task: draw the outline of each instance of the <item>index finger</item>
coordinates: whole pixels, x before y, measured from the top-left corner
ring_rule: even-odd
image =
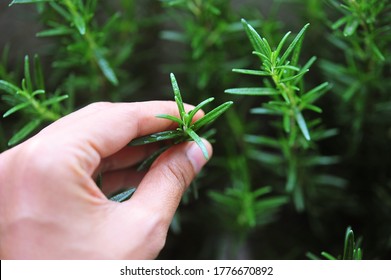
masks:
[[[105,158],[117,152],[125,146],[133,139],[138,137],[165,130],[175,128],[175,123],[166,119],[157,118],[156,115],[161,114],[167,114],[179,117],[178,109],[175,102],[171,101],[149,101],[147,102],[121,103],[111,103],[107,102],[95,103],[79,110],[63,118],[49,126],[40,133],[41,136],[45,135],[48,141],[52,143],[56,143],[64,147],[70,146],[73,148],[81,149],[84,155],[96,151],[100,157],[92,156],[94,162],[90,161],[87,166],[98,166],[100,159]],[[192,106],[186,104],[186,110],[192,110]],[[203,113],[202,112],[195,117],[195,119],[199,118]]]

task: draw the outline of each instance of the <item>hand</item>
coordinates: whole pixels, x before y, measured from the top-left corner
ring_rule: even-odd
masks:
[[[135,170],[135,165],[154,151],[158,147],[154,145],[131,147],[126,145],[134,138],[171,128],[174,124],[167,120],[156,118],[157,114],[178,115],[175,102],[163,101],[135,103],[94,103],[55,122],[30,139],[0,155],[0,259],[146,259],[155,258],[163,247],[170,223],[182,196],[187,187],[206,161],[199,147],[193,142],[182,143],[169,149],[158,158],[146,173],[140,173]],[[125,186],[137,186],[137,190],[130,200],[123,203],[119,203],[108,200],[104,193],[111,193]],[[101,171],[103,175],[102,192],[95,183],[95,177]],[[209,154],[213,151],[210,144],[205,141]],[[196,118],[202,117],[200,112]]]

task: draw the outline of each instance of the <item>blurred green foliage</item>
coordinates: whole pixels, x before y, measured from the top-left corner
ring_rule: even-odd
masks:
[[[363,259],[363,253],[361,248],[359,247],[362,241],[361,237],[356,243],[353,231],[349,226],[346,231],[345,236],[343,254],[336,257],[326,252],[322,252],[321,255],[325,258],[329,260],[359,260]],[[307,257],[316,260],[320,258],[311,253],[307,253]]]
[[[214,156],[194,183],[197,196],[186,195],[176,215],[165,247],[159,258],[176,259],[307,259],[306,253],[328,251],[321,256],[328,258],[361,259],[363,250],[367,259],[391,257],[391,18],[391,3],[386,0],[279,0],[257,1],[193,0],[131,0],[100,1],[92,0],[37,1],[14,0],[9,8],[2,0],[2,9],[29,13],[30,17],[23,20],[41,29],[36,35],[24,30],[13,30],[21,40],[36,36],[42,43],[40,48],[31,47],[28,54],[21,55],[11,39],[2,35],[0,66],[0,114],[0,152],[30,136],[50,122],[89,103],[99,100],[114,101],[134,101],[158,99],[172,99],[168,73],[174,72],[180,84],[183,100],[196,105],[213,96],[218,104],[231,100],[235,103],[214,124]],[[345,237],[345,254],[340,254],[341,234],[349,224],[364,240],[356,243],[349,227]],[[0,28],[14,29],[12,24]],[[205,112],[211,111],[206,101]]]

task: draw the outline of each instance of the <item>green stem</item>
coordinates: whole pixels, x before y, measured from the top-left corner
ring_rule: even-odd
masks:
[[[104,75],[100,69],[96,54],[99,52],[99,48],[94,37],[87,27],[86,26],[84,32],[82,35],[79,31],[81,37],[86,41],[91,54],[91,61],[94,66],[98,69],[102,76],[104,76]],[[79,18],[77,17],[83,18],[78,9],[71,0],[64,0],[64,4],[67,8],[74,18]]]
[[[33,97],[29,96],[28,99],[32,106],[38,113],[41,117],[43,119],[49,121],[54,121],[58,120],[61,116],[58,114],[50,110],[48,110],[46,106],[44,106],[35,99]]]
[[[50,110],[45,106],[44,106],[29,93],[25,91],[20,91],[19,94],[25,98],[31,105],[41,118],[43,120],[52,122],[58,120],[61,116],[61,115]]]
[[[296,123],[294,115],[294,112],[297,107],[297,104],[295,96],[294,91],[291,87],[288,86],[284,83],[280,82],[280,79],[278,75],[274,73],[272,76],[273,82],[274,82],[276,87],[280,92],[285,100],[290,106],[290,128],[291,126],[290,134],[288,138],[289,139],[290,147],[296,146],[295,145],[297,141],[297,138],[294,139],[290,138],[297,134],[296,133]]]
[[[297,157],[300,150],[298,144],[297,129],[298,129],[294,113],[295,109],[298,107],[297,102],[295,96],[294,89],[288,85],[280,81],[280,77],[277,73],[273,73],[272,78],[275,85],[278,90],[279,90],[290,107],[290,112],[289,116],[290,122],[290,130],[288,135],[284,134],[284,136],[288,142],[288,149],[285,156],[287,162],[286,171],[286,191],[287,191],[294,196],[297,191],[302,198],[303,191],[298,183],[299,179],[299,168],[297,162]],[[303,210],[303,206],[294,199],[294,203],[298,211],[299,210]]]

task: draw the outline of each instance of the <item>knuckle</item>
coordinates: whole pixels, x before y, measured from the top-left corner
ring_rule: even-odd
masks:
[[[95,102],[88,105],[87,104],[87,108],[95,110],[99,110],[111,107],[113,104],[112,102],[102,101],[98,101],[100,102]]]
[[[188,175],[182,164],[181,166],[177,161],[173,161],[167,165],[167,174],[169,174],[171,178],[175,178],[175,182],[179,182],[180,185],[185,187],[190,183],[188,177]]]
[[[53,162],[52,157],[43,157],[40,155],[45,155],[48,148],[39,138],[35,138],[28,142],[23,144],[23,146],[18,147],[18,152],[21,156],[16,159],[22,158],[26,160],[20,162],[20,165],[35,172],[41,173],[42,172],[47,172],[48,167],[52,166]]]
[[[165,165],[163,165],[162,172],[163,176],[175,186],[179,185],[183,190],[184,191],[190,183],[192,176],[191,168],[190,163],[187,162],[181,163],[179,161],[174,160],[170,161]]]
[[[110,102],[106,101],[97,101],[99,102],[94,102],[89,104],[83,108],[81,109],[83,110],[92,113],[98,112],[104,110],[106,110],[113,107],[115,103]]]
[[[18,166],[21,176],[26,176],[25,180],[29,180],[30,177],[34,177],[35,179],[42,178],[53,178],[59,175],[64,166],[60,162],[65,162],[64,157],[69,156],[65,154],[57,157],[47,156],[46,155],[58,154],[55,146],[49,144],[45,141],[38,137],[36,137],[18,147],[17,148],[14,165]]]
[[[109,102],[105,101],[99,101],[97,102],[91,103],[81,109],[84,113],[88,113],[92,114],[106,111],[114,106],[114,103]]]

